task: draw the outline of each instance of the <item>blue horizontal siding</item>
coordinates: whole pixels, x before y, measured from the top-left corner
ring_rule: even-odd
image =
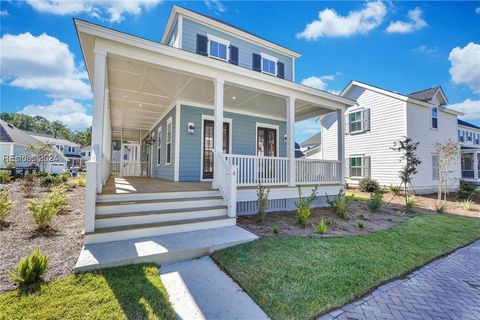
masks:
[[[180,181],[199,181],[201,178],[201,153],[202,115],[213,116],[213,110],[211,109],[182,105],[180,113],[180,160],[179,177]],[[224,118],[228,118],[232,120],[231,124],[232,140],[232,154],[256,155],[256,123],[264,123],[279,126],[279,156],[286,157],[286,144],[283,139],[286,132],[286,122],[284,121],[270,119],[229,112],[224,112]],[[188,133],[187,126],[188,122],[193,122],[195,126],[195,133]]]

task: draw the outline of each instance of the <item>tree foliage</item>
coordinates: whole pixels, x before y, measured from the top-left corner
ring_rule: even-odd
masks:
[[[91,127],[86,129],[83,131],[74,131],[69,129],[66,125],[59,121],[50,121],[43,117],[39,116],[31,116],[19,113],[0,113],[0,118],[9,123],[22,130],[29,131],[37,133],[46,134],[62,137],[70,141],[72,141],[84,147],[91,144]]]
[[[438,163],[438,177],[439,183],[437,201],[437,207],[443,207],[447,201],[448,187],[449,176],[454,172],[452,165],[459,157],[459,144],[453,140],[449,139],[448,141],[442,144],[437,142],[435,149],[437,155]]]

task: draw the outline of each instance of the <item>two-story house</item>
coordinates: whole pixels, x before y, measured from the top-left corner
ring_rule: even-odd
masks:
[[[458,140],[461,146],[461,178],[476,185],[480,185],[480,127],[459,119],[458,122]]]
[[[234,226],[237,214],[256,213],[257,198],[256,189],[259,184],[272,187],[269,197],[269,210],[294,210],[298,195],[297,185],[301,186],[305,195],[318,185],[319,200],[314,205],[325,205],[325,194],[336,195],[344,183],[343,147],[338,148],[337,155],[329,160],[297,159],[295,149],[295,122],[333,112],[343,119],[344,109],[356,103],[350,99],[295,83],[295,66],[299,53],[230,24],[174,5],[159,43],[76,19],[75,24],[94,94],[92,136],[92,158],[87,163],[87,206],[85,243],[94,243],[197,230]],[[339,145],[343,146],[343,126],[339,126],[336,136]],[[112,146],[120,147],[120,160],[114,161]]]
[[[357,81],[353,81],[341,92],[342,96],[355,100],[357,105],[347,108],[344,121],[345,130],[346,182],[351,185],[357,185],[360,180],[366,177],[370,177],[376,180],[383,186],[400,185],[399,172],[404,164],[401,160],[401,153],[392,149],[395,142],[409,136],[414,142],[419,142],[417,153],[422,162],[412,182],[414,190],[419,193],[428,193],[437,190],[439,177],[438,158],[435,149],[436,144],[457,140],[457,116],[464,114],[448,108],[448,101],[441,87],[436,87],[405,95],[383,89]],[[333,134],[337,129],[337,117],[334,113],[320,117],[319,121],[321,128],[321,148],[319,152],[322,159],[332,159],[337,148],[332,148],[336,141]],[[450,170],[454,172],[450,175],[449,188],[454,190],[458,187],[460,175],[460,165],[455,163]]]
[[[68,140],[62,137],[53,135],[46,134],[42,134],[31,132],[30,134],[35,138],[43,142],[44,143],[48,144],[61,153],[68,159],[67,164],[67,168],[79,168],[81,165],[82,156],[81,155],[81,148],[78,144]]]

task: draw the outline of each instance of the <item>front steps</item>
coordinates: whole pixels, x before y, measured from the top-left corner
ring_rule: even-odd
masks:
[[[95,231],[84,235],[84,245],[126,240],[138,238],[164,235],[176,233],[232,226],[236,225],[236,218],[227,217],[228,211],[224,201],[218,191],[195,191],[123,194],[101,195],[97,196],[95,223]]]

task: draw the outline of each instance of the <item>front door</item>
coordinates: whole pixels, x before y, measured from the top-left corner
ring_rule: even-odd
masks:
[[[203,124],[203,157],[202,162],[203,166],[202,179],[213,179],[214,161],[214,152],[213,154],[214,146],[214,122],[210,120],[205,120]],[[223,153],[228,155],[230,147],[229,143],[230,139],[229,134],[229,123],[223,123]]]
[[[140,144],[122,144],[122,153],[121,157],[122,161],[122,168],[121,176],[137,176],[141,175],[140,147]]]
[[[273,157],[277,157],[277,129],[258,127],[257,130],[257,156]]]

